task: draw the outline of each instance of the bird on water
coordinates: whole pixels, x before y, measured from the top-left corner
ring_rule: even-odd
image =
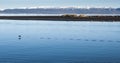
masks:
[[[21,35],[18,35],[18,37],[21,37]]]
[[[20,35],[18,35],[18,39],[20,40],[22,36]]]

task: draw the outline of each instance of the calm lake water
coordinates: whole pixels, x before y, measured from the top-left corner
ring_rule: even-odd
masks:
[[[120,22],[77,22],[55,21],[37,21],[13,20],[0,20],[0,63],[120,63]]]

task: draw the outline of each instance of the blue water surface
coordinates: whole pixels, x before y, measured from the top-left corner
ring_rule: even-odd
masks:
[[[120,22],[79,22],[69,21],[71,22],[63,21],[38,21],[32,20],[28,21],[24,20],[0,20],[0,63],[120,63]]]

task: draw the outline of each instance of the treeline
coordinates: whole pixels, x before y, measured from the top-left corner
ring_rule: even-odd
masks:
[[[62,15],[62,17],[68,19],[68,18],[72,20],[79,21],[79,20],[88,21],[120,21],[120,16],[89,16],[82,14],[78,15],[74,14],[64,14],[66,15]]]
[[[119,21],[120,23],[120,16],[89,16],[82,14],[78,15],[74,14],[63,14],[65,15],[57,16],[0,16],[0,19],[6,19],[19,20],[46,20],[59,21],[107,21],[105,22],[112,21],[117,21],[118,22]]]

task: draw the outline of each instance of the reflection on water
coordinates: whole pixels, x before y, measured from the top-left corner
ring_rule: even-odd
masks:
[[[120,63],[120,54],[119,56],[120,50],[119,51],[120,47],[120,22],[71,22],[61,21],[63,22],[57,21],[58,22],[52,21],[23,21],[17,20],[19,21],[13,20],[0,20],[0,63]]]

